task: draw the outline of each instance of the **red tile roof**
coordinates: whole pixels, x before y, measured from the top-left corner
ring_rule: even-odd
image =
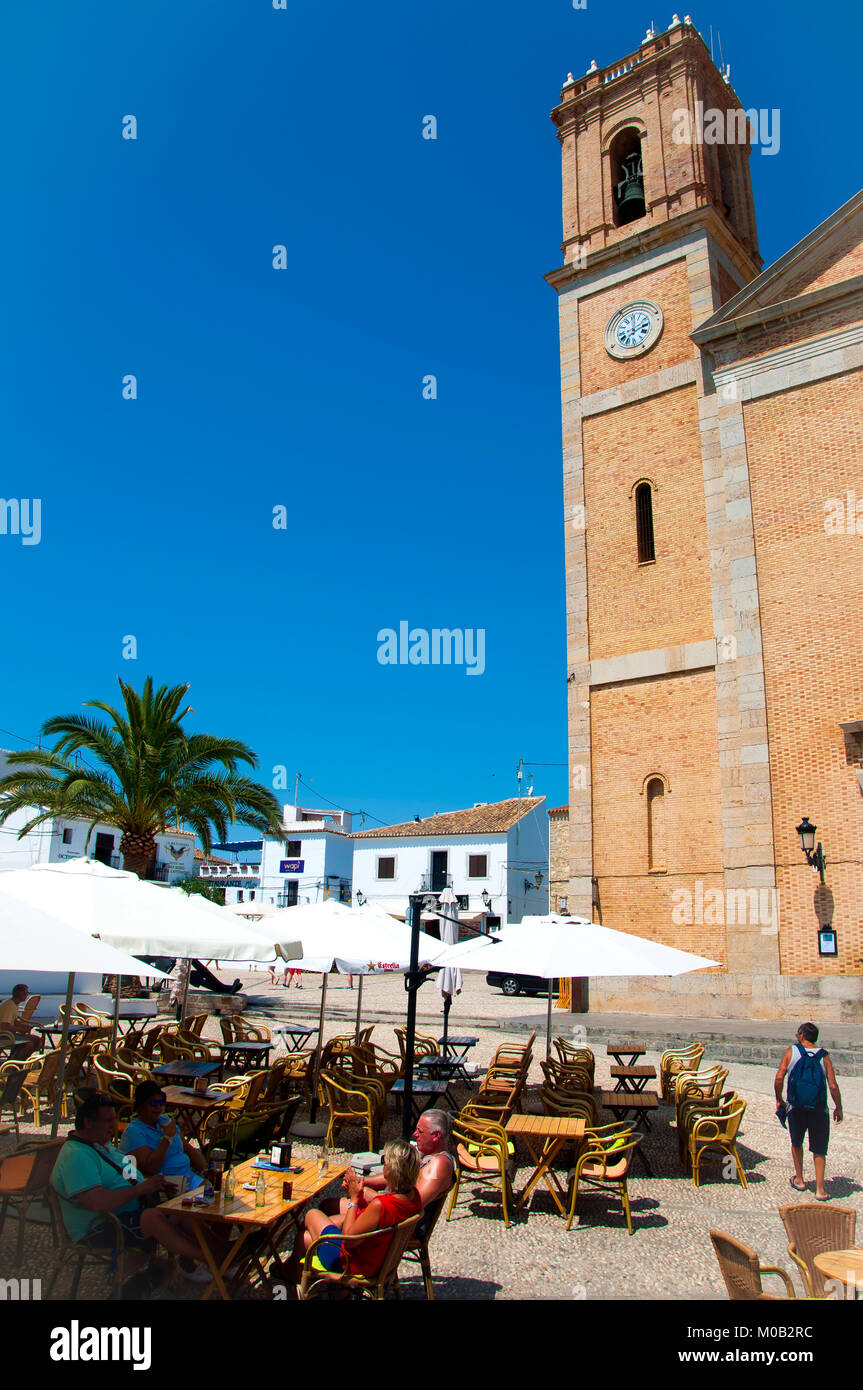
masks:
[[[477,805],[470,809],[437,814],[418,820],[354,833],[351,838],[419,837],[464,835],[468,834],[483,835],[507,831],[528,813],[542,804],[544,797],[527,797],[519,799],[514,797],[500,802]]]

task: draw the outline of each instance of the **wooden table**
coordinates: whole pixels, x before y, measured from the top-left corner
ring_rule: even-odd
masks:
[[[553,1160],[567,1142],[580,1140],[584,1137],[586,1125],[585,1117],[569,1117],[515,1114],[510,1117],[505,1127],[507,1136],[522,1138],[536,1166],[526,1186],[516,1200],[516,1211],[524,1205],[541,1179],[545,1181],[561,1214],[565,1214],[565,1207],[560,1198],[565,1198],[565,1190],[550,1166]]]
[[[411,1108],[412,1114],[412,1122],[415,1126],[420,1116],[424,1111],[432,1106],[435,1101],[448,1099],[448,1082],[434,1079],[419,1077],[415,1075],[412,1082]],[[404,1081],[401,1077],[390,1089],[401,1105],[404,1091]]]
[[[163,1087],[163,1092],[166,1098],[166,1109],[177,1111],[177,1122],[184,1138],[200,1142],[200,1131],[207,1116],[214,1110],[232,1105],[233,1096],[229,1093],[219,1093],[219,1096],[196,1096],[180,1086],[171,1086]]]
[[[288,1024],[274,1029],[276,1034],[282,1036],[285,1041],[286,1050],[290,1053],[300,1052],[308,1040],[318,1029],[301,1024]]]
[[[443,1048],[443,1057],[457,1063],[462,1079],[470,1082],[471,1078],[466,1069],[467,1053],[477,1044],[478,1040],[477,1036],[461,1035],[449,1035],[437,1039],[439,1046]]]
[[[817,1269],[829,1279],[837,1281],[849,1289],[853,1289],[858,1293],[863,1292],[863,1248],[858,1247],[843,1250],[824,1252],[815,1256],[813,1261]]]
[[[648,1112],[657,1109],[659,1103],[657,1094],[653,1092],[645,1092],[633,1093],[621,1091],[601,1091],[601,1102],[603,1107],[612,1111],[616,1120],[625,1120],[632,1114],[634,1124],[650,1131]],[[638,1155],[648,1176],[654,1176],[649,1162],[640,1145],[635,1151]]]
[[[202,1077],[211,1078],[214,1072],[220,1072],[220,1063],[195,1060],[176,1060],[156,1067],[153,1074],[156,1078],[192,1084],[197,1078]]]
[[[618,1092],[639,1093],[644,1091],[647,1081],[656,1079],[657,1073],[655,1068],[651,1065],[629,1066],[615,1065],[610,1068],[611,1077],[616,1080],[614,1091]]]
[[[609,1042],[606,1049],[607,1055],[614,1057],[616,1063],[620,1065],[635,1065],[639,1057],[644,1056],[647,1050],[643,1044],[630,1041],[619,1041],[617,1042]]]
[[[267,1185],[266,1202],[262,1208],[255,1207],[255,1193],[244,1189],[243,1182],[255,1182],[257,1175],[254,1158],[233,1168],[236,1185],[233,1201],[226,1203],[222,1192],[211,1204],[183,1207],[181,1195],[159,1205],[159,1210],[167,1213],[177,1212],[192,1223],[205,1261],[213,1277],[202,1296],[207,1299],[217,1290],[222,1300],[231,1301],[226,1277],[233,1268],[230,1281],[235,1286],[243,1274],[254,1264],[266,1281],[262,1260],[270,1256],[280,1260],[278,1245],[292,1225],[298,1223],[299,1214],[305,1205],[345,1174],[346,1166],[330,1165],[325,1173],[319,1175],[316,1160],[296,1161],[301,1173],[263,1170]],[[214,1229],[220,1229],[223,1235],[235,1223],[239,1228],[239,1234],[219,1264],[210,1242]],[[281,1199],[282,1185],[287,1179],[294,1184],[291,1201]],[[247,1243],[256,1233],[263,1239],[247,1249]]]
[[[264,1069],[270,1066],[270,1053],[273,1046],[272,1042],[242,1041],[235,1041],[223,1045],[223,1061],[226,1066],[237,1066],[242,1065],[250,1069]],[[243,1058],[241,1064],[236,1058]]]

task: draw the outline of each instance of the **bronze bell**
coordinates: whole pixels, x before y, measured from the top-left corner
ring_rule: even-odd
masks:
[[[619,216],[620,225],[624,225],[645,215],[646,208],[644,194],[642,162],[640,153],[633,153],[621,160],[621,168],[625,176],[615,187],[615,195]]]

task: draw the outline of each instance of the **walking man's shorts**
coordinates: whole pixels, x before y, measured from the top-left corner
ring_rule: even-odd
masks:
[[[788,1130],[792,1147],[802,1148],[804,1137],[808,1132],[810,1153],[816,1156],[827,1156],[830,1126],[828,1109],[807,1109],[793,1106],[788,1115]]]

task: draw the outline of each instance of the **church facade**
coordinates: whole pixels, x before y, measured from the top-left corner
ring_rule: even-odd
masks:
[[[552,116],[562,148],[564,265],[545,277],[559,295],[564,479],[570,785],[568,910],[712,958],[719,968],[672,979],[592,981],[590,1007],[697,1017],[863,1022],[863,606],[859,600],[863,565],[863,195],[856,195],[767,270],[762,270],[750,176],[754,124],[692,25],[678,22],[616,64],[567,81]],[[797,834],[806,816],[827,863],[812,870]]]

